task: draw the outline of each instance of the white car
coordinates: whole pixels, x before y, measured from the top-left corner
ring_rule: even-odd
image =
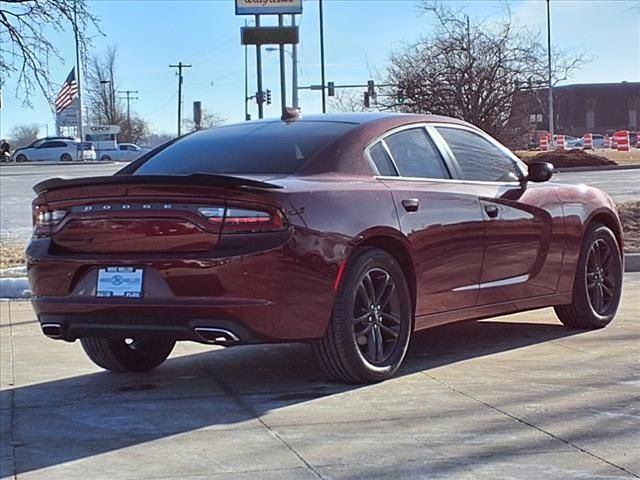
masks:
[[[89,161],[97,159],[95,151],[91,145],[87,143],[81,143],[70,137],[49,137],[37,140],[27,147],[16,149],[13,153],[13,160],[17,162],[34,161]]]
[[[119,143],[117,149],[113,150],[101,150],[99,156],[100,160],[104,161],[108,161],[112,160],[117,161],[132,161],[151,150],[144,148],[142,148],[134,144],[128,143]]]

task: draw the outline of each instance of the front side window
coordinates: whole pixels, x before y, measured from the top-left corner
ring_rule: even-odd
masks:
[[[480,135],[464,129],[447,127],[435,127],[448,144],[463,173],[465,180],[498,182],[510,182],[517,181],[519,177],[515,162],[503,151],[495,145]]]
[[[444,179],[450,178],[449,173],[439,152],[423,127],[420,127],[401,131],[390,135],[384,139],[389,149],[401,176]]]

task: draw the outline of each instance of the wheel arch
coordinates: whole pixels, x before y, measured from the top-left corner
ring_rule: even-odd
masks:
[[[600,209],[593,212],[584,223],[583,237],[588,226],[593,223],[599,223],[609,228],[613,233],[619,246],[621,255],[623,255],[624,249],[624,238],[620,222],[615,212],[607,209]]]
[[[356,247],[373,247],[384,251],[392,256],[398,262],[404,273],[409,287],[412,304],[412,320],[415,316],[417,293],[417,286],[416,277],[413,259],[409,248],[406,239],[398,234],[382,234],[378,233],[362,240]]]

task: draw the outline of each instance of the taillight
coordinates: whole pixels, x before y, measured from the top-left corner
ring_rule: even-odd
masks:
[[[207,218],[208,222],[222,226],[221,233],[252,233],[276,231],[282,230],[286,228],[285,220],[280,212],[276,209],[270,210],[261,210],[250,208],[231,207],[203,207],[198,209],[199,213]]]
[[[66,216],[67,212],[66,210],[52,210],[48,211],[46,210],[42,210],[38,212],[35,221],[35,226],[53,226],[59,223]]]

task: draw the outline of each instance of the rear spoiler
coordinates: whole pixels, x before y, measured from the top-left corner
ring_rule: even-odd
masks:
[[[160,184],[175,185],[195,185],[237,188],[246,187],[264,189],[278,189],[283,187],[279,185],[258,180],[227,175],[198,173],[186,175],[133,175],[123,174],[108,176],[87,177],[70,179],[54,178],[37,183],[33,188],[35,194],[72,187],[80,187],[117,184],[136,185]]]

